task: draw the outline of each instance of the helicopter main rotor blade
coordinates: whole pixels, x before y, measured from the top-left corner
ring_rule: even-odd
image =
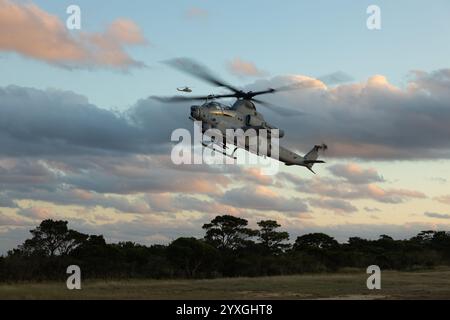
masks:
[[[270,94],[272,94],[280,92],[296,90],[312,87],[313,85],[312,81],[301,81],[303,82],[299,82],[291,84],[276,88],[277,89],[270,88],[266,90],[253,92],[252,91],[247,93],[246,94],[247,97],[252,98],[259,95]]]
[[[274,89],[275,92],[279,92],[292,91],[296,90],[312,88],[316,86],[315,80],[311,79],[312,80],[305,80],[286,85],[278,88]]]
[[[252,92],[252,91],[248,93],[248,96],[252,98],[253,97],[260,95],[269,94],[275,93],[276,91],[276,89],[267,89],[267,90]]]
[[[205,100],[207,98],[205,97],[190,97],[180,96],[168,97],[164,97],[152,96],[151,98],[158,101],[165,103],[169,103],[174,102],[174,103],[178,102],[197,101]]]
[[[218,95],[198,96],[182,96],[164,97],[152,96],[151,98],[164,103],[178,102],[199,101],[210,100],[214,99],[227,98],[232,98],[237,96],[234,94],[228,94],[226,95]]]
[[[162,62],[178,70],[198,78],[216,86],[228,88],[230,90],[235,93],[239,93],[241,91],[236,88],[232,86],[215,76],[205,67],[193,60],[188,58],[178,58],[169,60]]]
[[[251,100],[263,106],[280,115],[286,117],[291,117],[302,116],[306,115],[304,112],[296,110],[289,109],[277,106],[268,102],[257,99],[253,99]]]

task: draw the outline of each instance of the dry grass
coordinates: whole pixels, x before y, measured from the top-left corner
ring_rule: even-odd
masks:
[[[33,283],[9,285],[0,285],[0,299],[143,299],[147,300],[174,299],[181,299],[185,300],[198,299],[234,300],[245,299],[450,299],[450,268],[441,268],[433,270],[410,272],[382,271],[382,290],[372,291],[367,289],[366,284],[367,276],[363,270],[355,270],[332,274],[285,276],[261,278],[244,278],[201,280],[158,280],[84,281],[82,291],[71,291],[67,290],[64,283],[47,283],[37,284]]]

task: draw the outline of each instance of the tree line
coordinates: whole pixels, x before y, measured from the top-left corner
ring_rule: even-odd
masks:
[[[450,232],[440,231],[424,231],[407,240],[395,240],[390,236],[382,235],[376,240],[369,240],[356,237],[350,238],[347,243],[340,244],[331,236],[321,233],[313,233],[299,236],[291,243],[289,233],[280,230],[280,226],[276,221],[268,220],[258,222],[258,230],[249,228],[247,220],[229,215],[218,216],[203,227],[205,234],[204,238],[185,237],[179,238],[167,245],[158,245],[146,246],[131,242],[107,243],[103,236],[84,234],[68,228],[68,221],[44,220],[39,226],[32,230],[30,239],[0,258],[0,281],[33,281],[58,280],[66,277],[66,270],[69,265],[79,265],[84,278],[114,279],[127,278],[201,278],[246,276],[250,277],[325,272],[334,272],[343,268],[366,268],[370,265],[377,265],[384,269],[409,270],[428,268],[440,265],[450,265]]]

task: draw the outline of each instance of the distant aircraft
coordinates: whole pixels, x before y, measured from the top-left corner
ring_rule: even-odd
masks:
[[[182,88],[177,88],[177,91],[182,92],[188,93],[192,93],[194,91],[189,87],[180,87]]]

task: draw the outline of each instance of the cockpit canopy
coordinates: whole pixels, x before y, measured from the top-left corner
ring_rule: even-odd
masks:
[[[205,107],[211,110],[220,110],[229,108],[225,105],[215,101],[211,101],[213,102],[209,102],[205,104],[204,103],[204,108]]]
[[[248,109],[246,110],[256,111],[256,109],[254,103],[248,100],[237,100],[233,106],[232,109],[235,110],[239,110],[244,111],[242,110]]]

